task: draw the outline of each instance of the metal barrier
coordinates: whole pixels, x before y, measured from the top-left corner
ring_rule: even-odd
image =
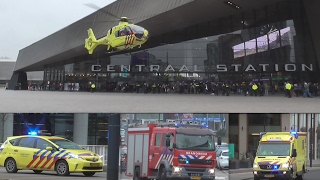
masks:
[[[105,166],[107,164],[108,150],[108,146],[106,145],[79,145],[82,147],[99,155],[102,160]]]

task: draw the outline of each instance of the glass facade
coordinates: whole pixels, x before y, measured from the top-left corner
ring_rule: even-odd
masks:
[[[87,119],[76,119],[75,114],[71,113],[15,113],[13,121],[13,135],[17,136],[22,135],[26,135],[30,132],[45,133],[62,137],[74,141],[74,131],[76,131],[83,128],[83,124],[76,123],[76,121],[84,121]],[[121,114],[121,136],[124,143],[126,139],[128,125],[129,126],[144,124],[165,122],[170,120],[187,121],[195,121],[209,125],[209,128],[226,137],[226,133],[219,132],[219,130],[226,130],[225,118],[225,114],[160,114],[152,113],[146,114]],[[87,121],[88,121],[87,130],[87,145],[108,145],[108,129],[109,119],[111,114],[105,113],[90,113],[88,114],[84,114],[84,117],[88,116]]]
[[[205,83],[209,88],[215,83],[229,82],[238,86],[245,83],[254,82],[267,83],[273,92],[282,91],[283,82],[288,81],[298,84],[304,82],[318,82],[319,63],[316,58],[303,6],[302,0],[295,0],[291,1],[284,1],[257,9],[207,22],[196,26],[196,31],[191,27],[181,30],[182,35],[178,34],[184,41],[177,43],[160,43],[156,47],[129,54],[122,54],[110,56],[104,52],[99,52],[91,56],[87,55],[73,58],[57,64],[50,64],[45,67],[44,79],[45,83],[53,83],[57,86],[61,83],[64,90],[89,90],[90,83],[95,83],[98,90],[103,91],[118,91],[133,92],[137,90],[136,84],[143,86],[146,82],[152,92],[152,84],[156,86],[154,90],[158,92],[165,91],[164,86],[169,88],[172,93],[181,90],[180,82],[188,93],[194,92],[193,83]],[[177,37],[168,37],[163,34],[163,39],[173,39]],[[204,92],[206,88],[202,87],[199,92]]]
[[[102,113],[98,114],[89,114],[88,131],[88,145],[108,145],[108,130],[109,114],[105,114]]]
[[[248,122],[248,151],[251,152],[257,148],[259,144],[260,136],[260,132],[281,132],[281,114],[247,114]]]

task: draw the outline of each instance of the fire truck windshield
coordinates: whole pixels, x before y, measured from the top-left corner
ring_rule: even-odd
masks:
[[[257,151],[257,156],[289,156],[290,154],[290,143],[261,143]]]
[[[193,135],[177,133],[176,136],[176,147],[177,149],[194,150],[213,151],[215,150],[215,146],[214,139],[212,135],[200,135],[202,136],[197,135]]]

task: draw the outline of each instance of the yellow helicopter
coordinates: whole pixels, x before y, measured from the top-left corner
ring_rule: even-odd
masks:
[[[96,39],[92,29],[88,29],[88,38],[85,39],[85,48],[88,50],[89,54],[93,54],[93,52],[97,46],[102,45],[108,46],[107,47],[107,51],[109,52],[125,50],[132,49],[135,47],[139,47],[147,41],[149,36],[149,32],[144,28],[140,26],[129,23],[129,21],[127,17],[121,17],[118,25],[115,26],[108,30],[107,35],[99,39]],[[91,4],[86,4],[86,5],[96,9],[99,9]],[[117,18],[119,18],[118,17],[108,12],[104,12]]]

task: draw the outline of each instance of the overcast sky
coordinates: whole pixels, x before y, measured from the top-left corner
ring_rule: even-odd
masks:
[[[84,5],[88,3],[92,3],[102,8],[103,7],[115,1],[116,0],[0,0],[0,32],[1,36],[0,51],[0,57],[7,57],[16,60],[18,56],[19,50],[24,48],[50,35],[76,21],[96,11],[96,10]]]

